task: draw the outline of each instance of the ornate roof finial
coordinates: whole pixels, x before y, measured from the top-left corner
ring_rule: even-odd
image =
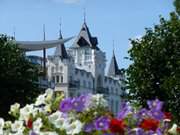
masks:
[[[114,50],[114,46],[115,44],[113,39],[113,56],[115,56]]]
[[[84,14],[83,12],[84,18],[84,23],[86,23],[86,9],[84,7]]]
[[[43,39],[45,42],[46,38],[46,33],[45,28],[45,24],[43,24]]]
[[[61,26],[62,28],[62,19],[60,17],[59,29],[59,39],[62,39]]]

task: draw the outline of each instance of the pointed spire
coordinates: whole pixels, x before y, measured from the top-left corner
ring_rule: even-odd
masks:
[[[65,44],[61,44],[57,46],[55,51],[54,56],[59,57],[62,59],[67,59],[68,57],[68,53],[67,55],[66,49],[64,45]]]
[[[110,65],[108,71],[108,76],[115,76],[119,74],[119,69],[116,59],[114,51],[114,40],[113,42],[113,55],[111,59]]]
[[[114,39],[113,42],[113,56],[115,56],[114,49]]]
[[[66,49],[64,45],[65,44],[59,44],[56,48],[54,54],[54,56],[59,57],[62,59],[64,59],[68,58],[68,53],[67,55]],[[63,39],[62,33],[61,30],[62,23],[61,25],[61,20],[60,18],[60,22],[59,27],[60,25],[59,34],[59,39]]]
[[[84,7],[84,14],[83,12],[84,18],[84,24],[86,24],[86,9]]]
[[[43,39],[45,42],[46,38],[46,33],[45,28],[45,24],[43,24]]]
[[[60,17],[59,29],[59,39],[63,39],[61,29],[62,25],[62,21]]]

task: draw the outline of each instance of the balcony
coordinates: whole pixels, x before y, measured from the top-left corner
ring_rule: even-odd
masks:
[[[80,82],[78,81],[70,81],[69,84],[69,88],[79,88],[80,86]]]
[[[96,89],[97,93],[108,95],[109,93],[109,89],[107,88],[101,87],[97,87]]]
[[[75,88],[79,88],[80,86],[79,82],[77,81],[71,81],[68,83],[56,83],[56,86],[63,87],[68,87],[72,89]]]

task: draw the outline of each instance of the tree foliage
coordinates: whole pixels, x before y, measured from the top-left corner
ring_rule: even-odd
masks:
[[[179,111],[180,105],[180,22],[179,15],[174,12],[170,14],[170,20],[165,20],[162,16],[160,19],[160,24],[154,26],[154,28],[147,28],[144,36],[140,39],[131,40],[132,47],[129,51],[129,59],[133,61],[127,70],[127,85],[129,92],[128,96],[130,100],[139,101],[140,104],[144,105],[146,104],[146,100],[151,99],[158,98],[161,100],[165,101],[165,110],[170,111],[176,116],[178,121],[180,122],[180,109]]]
[[[176,7],[176,11],[180,16],[180,0],[175,0],[174,3],[175,9]]]
[[[14,102],[18,102],[22,105],[32,101],[32,99],[36,97],[36,95],[40,93],[39,92],[37,87],[34,82],[37,81],[38,73],[38,72],[37,68],[28,61],[25,56],[23,52],[18,48],[16,44],[14,44],[12,39],[11,39],[5,35],[0,35],[0,93],[1,91],[0,98],[0,106],[1,110],[0,113],[0,117],[5,117],[7,118],[10,105],[14,103]]]

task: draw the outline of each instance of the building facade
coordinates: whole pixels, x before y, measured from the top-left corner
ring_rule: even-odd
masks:
[[[116,114],[119,109],[119,107],[121,100],[121,96],[124,92],[124,83],[123,85],[124,76],[118,66],[114,52],[108,70],[108,74],[105,73],[106,63],[106,57],[105,53],[98,46],[98,42],[97,38],[92,36],[86,23],[84,22],[80,31],[72,46],[66,49],[63,43],[57,46],[53,56],[48,56],[47,61],[47,74],[49,82],[52,82],[52,85],[56,91],[63,91],[67,97],[78,96],[82,94],[93,93],[103,93],[107,100],[108,100],[110,109]],[[60,31],[60,39],[62,39],[62,35]]]

